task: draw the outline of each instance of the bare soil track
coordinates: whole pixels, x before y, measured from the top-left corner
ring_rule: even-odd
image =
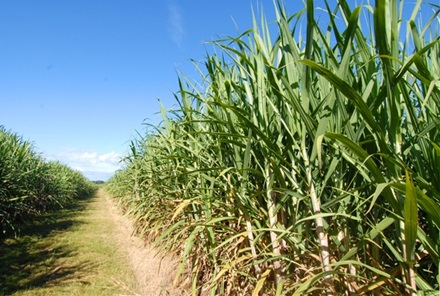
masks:
[[[172,285],[174,278],[177,265],[177,260],[170,255],[164,257],[155,250],[148,248],[140,238],[132,235],[133,231],[133,227],[130,221],[120,213],[109,199],[105,197],[105,193],[101,192],[99,197],[105,201],[110,214],[110,219],[115,225],[115,239],[124,251],[128,253],[131,267],[136,278],[137,282],[137,288],[139,295],[180,295],[180,292],[173,288]]]
[[[143,240],[133,235],[133,227],[128,218],[122,215],[104,191],[100,189],[92,198],[79,201],[78,205],[69,209],[64,209],[58,213],[49,215],[31,225],[17,238],[9,238],[0,242],[0,295],[136,295],[155,296],[184,294],[172,285],[175,275],[177,260],[171,256],[163,256],[147,246]]]

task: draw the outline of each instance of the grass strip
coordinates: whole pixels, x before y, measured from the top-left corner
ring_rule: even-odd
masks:
[[[92,197],[81,200],[76,203],[56,212],[47,213],[23,228],[21,234],[16,238],[8,238],[0,243],[0,295],[128,295],[135,295],[136,281],[128,262],[128,255],[113,238],[115,229],[115,222],[108,213],[108,207],[103,196],[99,192]]]

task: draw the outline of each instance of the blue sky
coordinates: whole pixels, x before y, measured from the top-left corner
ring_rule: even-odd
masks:
[[[187,76],[197,78],[196,72],[190,60],[203,61],[207,51],[213,48],[205,42],[227,36],[235,36],[252,27],[251,5],[257,10],[263,4],[268,21],[275,19],[272,0],[225,0],[221,1],[177,0],[150,1],[131,0],[0,0],[0,124],[33,142],[36,150],[43,153],[46,158],[59,160],[82,172],[92,180],[107,179],[118,167],[119,158],[125,154],[130,139],[144,130],[143,122],[158,124],[159,98],[167,109],[175,105],[173,93],[178,90],[177,71],[183,71]],[[302,1],[288,1],[288,13],[296,13],[303,7]]]
[[[152,1],[128,0],[62,0],[1,0],[0,8],[0,124],[33,142],[36,150],[43,153],[47,159],[57,159],[82,172],[91,179],[107,179],[118,166],[119,157],[125,154],[127,142],[144,129],[142,122],[157,123],[159,117],[155,115],[159,110],[158,98],[169,109],[175,104],[173,93],[178,90],[177,79],[178,70],[197,77],[190,59],[202,60],[211,47],[204,42],[228,35],[234,36],[251,27],[251,5],[258,7],[262,2],[229,0],[219,1],[183,0]],[[264,1],[264,5],[273,10],[273,1]]]

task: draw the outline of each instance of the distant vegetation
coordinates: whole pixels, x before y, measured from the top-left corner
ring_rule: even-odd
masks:
[[[30,142],[24,141],[22,137],[0,126],[0,237],[8,231],[12,231],[17,232],[20,224],[37,215],[45,213],[46,211],[59,208],[77,198],[85,197],[91,193],[95,188],[94,184],[87,180],[80,172],[72,170],[67,166],[58,162],[52,161],[47,161],[39,154],[34,149]]]
[[[99,185],[100,184],[104,184],[105,182],[106,181],[98,180],[94,180],[96,181],[91,181],[94,183]]]
[[[318,10],[315,1],[307,0],[305,9],[289,17],[281,5],[277,6],[276,35],[265,20],[255,22],[253,28],[237,37],[215,42],[216,52],[207,56],[198,84],[183,76],[179,78],[180,91],[175,95],[179,108],[173,111],[163,111],[163,123],[132,143],[125,167],[108,182],[106,188],[136,221],[138,232],[159,244],[162,249],[181,254],[181,264],[178,270],[182,276],[189,276],[195,295],[305,295],[313,294],[364,295],[432,295],[439,291],[440,213],[440,56],[438,6],[430,6],[434,14],[420,16],[419,7],[421,1],[392,1],[380,0],[358,7],[352,7],[353,1],[335,1],[337,5],[331,6],[326,3]],[[319,23],[314,13],[321,10]]]

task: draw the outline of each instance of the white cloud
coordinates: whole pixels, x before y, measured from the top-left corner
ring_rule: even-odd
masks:
[[[173,41],[180,48],[184,47],[183,46],[183,41],[185,37],[185,30],[184,25],[183,18],[180,7],[176,4],[178,3],[173,2],[168,4],[168,10],[169,28],[170,36]]]
[[[120,159],[121,156],[115,152],[111,151],[113,152],[103,154],[98,156],[98,160],[100,161],[112,163],[117,163],[121,160]]]
[[[113,151],[106,153],[100,153],[93,151],[82,151],[78,149],[69,149],[58,154],[48,156],[47,158],[51,160],[57,160],[68,165],[70,167],[83,173],[87,177],[92,180],[106,180],[113,175],[115,171],[121,168],[120,161],[121,155]]]

